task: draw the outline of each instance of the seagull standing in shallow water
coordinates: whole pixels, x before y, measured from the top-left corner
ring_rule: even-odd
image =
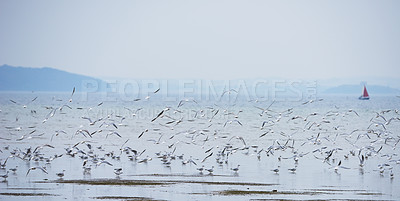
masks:
[[[8,176],[9,171],[7,171],[5,175],[0,175],[0,177],[4,178],[4,181],[7,181],[5,180],[9,177]]]
[[[60,180],[65,174],[64,175],[65,170],[64,169],[62,172],[58,173],[55,174],[59,177],[60,177]]]
[[[213,165],[210,169],[205,169],[210,173],[208,174],[212,174],[214,170],[214,166]]]
[[[117,176],[118,178],[120,174],[121,175],[123,173],[122,168],[116,168],[115,167],[114,172]]]
[[[231,170],[233,170],[236,174],[239,170],[240,165],[239,165],[235,168],[231,168]]]
[[[296,169],[296,167],[292,168],[287,169],[292,173],[295,173]]]
[[[204,165],[202,165],[202,167],[196,169],[201,173],[202,174],[204,169]]]
[[[15,175],[18,167],[17,165],[15,168],[10,168],[9,170],[13,171],[13,172]]]

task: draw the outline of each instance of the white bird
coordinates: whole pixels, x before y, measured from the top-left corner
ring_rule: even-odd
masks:
[[[362,168],[364,166],[365,162],[365,159],[363,154],[361,158],[359,157],[360,164],[358,165]]]
[[[7,171],[5,175],[0,175],[0,177],[4,178],[4,181],[7,181],[5,180],[9,177],[8,176],[9,171]]]
[[[239,170],[240,165],[239,165],[235,168],[231,168],[231,170],[233,170],[236,174]]]
[[[204,165],[202,165],[202,167],[196,169],[200,172],[201,173],[202,173],[204,169]]]
[[[62,172],[56,173],[57,176],[61,178],[66,174],[64,174],[65,170],[64,169]]]
[[[7,157],[5,161],[3,162],[5,163],[1,163],[0,161],[0,167],[1,169],[5,169],[6,165],[7,162],[9,157]]]
[[[243,126],[241,122],[235,119],[233,120],[228,120],[225,122],[223,127],[224,127],[229,123],[230,124],[234,122],[236,122],[241,126]]]
[[[212,174],[214,170],[214,166],[213,165],[210,169],[205,169],[210,173],[208,174]]]
[[[113,132],[109,132],[106,136],[106,138],[110,135],[116,135],[120,138],[122,138],[122,137],[118,132],[114,131]]]
[[[139,138],[143,136],[143,134],[149,131],[150,130],[146,129],[145,130],[141,132],[141,134],[137,137]]]
[[[114,173],[118,176],[122,174],[123,173],[122,168],[115,168],[114,171]]]
[[[161,117],[164,113],[165,112],[169,110],[169,108],[166,108],[162,110],[156,117],[151,120],[151,122],[154,122],[157,118]]]
[[[14,175],[16,173],[18,166],[14,167],[16,168],[10,168],[9,170],[13,171]]]
[[[277,174],[278,174],[279,170],[280,169],[275,168],[277,169],[270,170],[272,171]]]
[[[44,173],[48,174],[47,170],[43,167],[37,166],[35,167],[30,167],[27,172],[26,176],[28,176],[28,174],[29,174],[31,170],[35,170],[39,169],[43,171]]]
[[[97,167],[98,166],[104,163],[105,164],[112,166],[113,166],[110,162],[103,160],[96,163]]]
[[[356,114],[358,117],[359,115],[355,110],[351,109],[349,109],[348,112],[352,112]]]
[[[147,163],[147,162],[152,160],[152,158],[147,156],[147,157],[139,161],[138,163]]]
[[[341,162],[340,160],[337,166],[333,167],[336,172],[339,168],[347,169],[351,169],[350,168],[342,166],[341,167]]]
[[[83,168],[83,174],[90,174],[91,170],[91,166],[86,167],[85,165]]]

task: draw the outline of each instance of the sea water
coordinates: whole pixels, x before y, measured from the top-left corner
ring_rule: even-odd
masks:
[[[238,98],[215,100],[184,100],[179,105],[180,99],[166,100],[156,94],[136,100],[132,99],[106,98],[100,95],[88,97],[81,94],[59,93],[3,93],[0,97],[0,158],[2,164],[8,158],[5,168],[0,169],[0,176],[9,171],[8,178],[0,183],[0,200],[93,200],[97,199],[122,200],[146,199],[165,200],[255,200],[260,199],[305,200],[310,199],[399,200],[400,176],[399,135],[400,126],[399,115],[400,98],[393,96],[372,97],[367,101],[361,101],[353,96],[321,96],[311,99],[279,99],[255,100]],[[124,147],[138,151],[136,159],[130,161]],[[29,167],[45,167],[47,174],[39,170],[31,170],[27,176]],[[39,146],[36,157],[26,154],[30,147],[32,152]],[[206,169],[214,168],[212,173],[196,170],[202,166]],[[114,168],[122,168],[123,174],[115,176]],[[86,130],[91,133],[98,131],[91,136],[82,134],[79,130]],[[90,173],[82,171],[86,159],[85,167],[91,167]],[[365,165],[360,168],[360,159],[364,155]],[[64,171],[65,175],[61,180],[56,174]],[[71,149],[75,156],[67,155],[66,149]],[[103,160],[113,165],[96,164]],[[162,110],[166,111],[158,118],[154,119]],[[15,174],[9,169],[17,166]],[[240,165],[238,172],[231,170]],[[164,154],[167,164],[161,161]],[[288,168],[297,168],[292,173]],[[96,185],[95,181],[104,183]],[[274,169],[280,170],[275,174]],[[190,159],[195,161],[186,163]]]

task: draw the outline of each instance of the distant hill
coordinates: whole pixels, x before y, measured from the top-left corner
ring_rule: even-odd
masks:
[[[0,66],[0,91],[66,91],[71,91],[75,86],[77,90],[82,91],[83,85],[86,83],[96,83],[101,87],[102,80],[86,76],[71,73],[47,67],[39,68],[19,67],[15,67],[7,65],[2,65],[4,66]]]
[[[327,89],[322,93],[331,94],[357,94],[361,95],[363,88],[363,86],[359,85],[341,85],[339,86]],[[384,86],[374,85],[367,85],[367,90],[370,95],[377,94],[399,94],[400,92],[400,90]]]

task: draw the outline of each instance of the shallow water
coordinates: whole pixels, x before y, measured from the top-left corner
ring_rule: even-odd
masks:
[[[76,93],[69,103],[70,94],[58,93],[2,93],[0,99],[0,157],[2,164],[8,158],[5,169],[0,169],[0,176],[10,171],[7,179],[0,183],[0,200],[95,200],[99,199],[114,200],[251,200],[264,199],[303,200],[351,199],[356,200],[400,200],[399,188],[400,162],[398,139],[400,124],[398,111],[400,99],[396,97],[375,97],[368,101],[360,101],[353,97],[325,97],[320,101],[304,104],[307,100],[295,101],[277,101],[272,104],[269,111],[260,116],[261,111],[254,106],[267,108],[272,101],[259,102],[243,100],[233,102],[213,101],[186,102],[177,109],[178,101],[165,101],[155,95],[147,100],[133,101],[104,100],[101,96],[87,99]],[[134,155],[121,150],[128,146],[142,154],[134,160],[129,160],[128,155]],[[36,156],[24,154],[30,146],[32,152],[36,147],[48,143],[55,148],[45,147],[36,152]],[[84,159],[79,157],[89,155],[87,166],[91,165],[91,173],[84,173],[83,168]],[[103,157],[114,166],[103,164],[98,165],[90,159]],[[91,137],[76,132],[80,129],[86,129],[90,132],[102,129]],[[166,106],[172,107],[162,117],[150,122]],[[33,169],[27,176],[28,168],[37,166],[45,167],[48,173]],[[163,164],[156,154],[167,155],[169,165]],[[203,166],[207,168],[215,167],[211,175],[206,170],[201,173],[196,169]],[[82,116],[101,120],[91,125]],[[114,174],[114,168],[122,168],[123,174],[118,177]],[[58,109],[51,115],[52,108],[59,108],[65,104],[72,108],[64,107],[62,111]],[[366,164],[361,168],[359,159],[364,154]],[[65,170],[65,176],[60,180],[55,174]],[[67,155],[66,148],[71,148],[75,156]],[[15,166],[19,168],[15,174],[9,170]],[[182,162],[191,158],[196,164]],[[106,135],[115,131],[122,136]],[[340,160],[343,168],[335,169]],[[238,173],[231,171],[240,164]],[[134,115],[127,108],[133,111],[143,108]],[[63,154],[49,162],[45,160]],[[139,162],[146,158],[153,158],[147,162]],[[333,154],[324,161],[331,149]],[[293,173],[288,170],[293,167],[297,170]],[[77,142],[86,142],[73,147]],[[111,157],[111,152],[120,159]],[[149,130],[137,138],[145,129]],[[65,131],[56,135],[57,130]],[[277,174],[272,169],[280,169]],[[267,124],[261,129],[264,120]],[[203,161],[212,152],[212,156]],[[34,102],[28,103],[37,96]],[[220,157],[221,164],[216,161]],[[349,151],[354,151],[354,157]],[[293,158],[298,158],[297,164]],[[233,120],[238,120],[242,125]]]

